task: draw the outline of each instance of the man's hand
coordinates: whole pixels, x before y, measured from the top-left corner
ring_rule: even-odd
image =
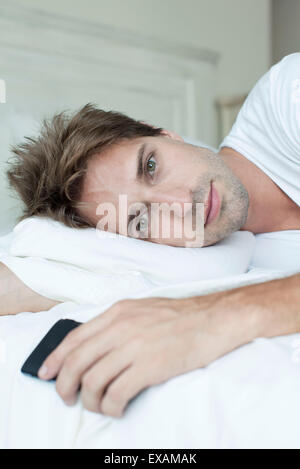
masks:
[[[159,298],[121,301],[95,319],[73,331],[57,349],[48,357],[39,373],[40,378],[47,380],[57,377],[57,392],[69,406],[75,403],[78,390],[81,385],[81,398],[86,409],[120,418],[129,401],[145,388],[161,383],[175,376],[206,366],[218,358],[258,337],[271,337],[293,333],[300,331],[300,274],[295,276],[200,297],[184,299],[169,299]]]
[[[235,333],[235,327],[230,318],[231,314],[226,312],[223,303],[224,294],[220,293],[210,296],[177,300],[160,298],[121,301],[92,321],[71,332],[65,340],[48,358],[39,373],[39,377],[48,380],[58,376],[56,386],[58,392],[67,405],[73,405],[76,401],[76,395],[81,385],[81,398],[85,408],[94,412],[99,412],[116,417],[120,417],[129,401],[143,389],[163,382],[173,377],[207,365],[216,359],[251,339],[253,332],[250,328],[242,334]],[[218,313],[223,310],[222,318]]]

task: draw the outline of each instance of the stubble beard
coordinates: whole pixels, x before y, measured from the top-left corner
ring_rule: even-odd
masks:
[[[223,187],[222,200],[218,219],[210,225],[205,228],[204,239],[204,246],[209,246],[217,243],[243,227],[247,221],[249,205],[249,196],[245,187],[218,155],[213,153],[209,153],[207,158],[213,171],[203,176],[201,182],[199,180],[199,190],[194,192],[194,202],[201,202],[203,203],[211,182]]]

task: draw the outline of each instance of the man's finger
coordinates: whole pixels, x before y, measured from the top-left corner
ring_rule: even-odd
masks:
[[[126,353],[122,353],[122,349],[115,349],[106,355],[84,375],[82,380],[81,399],[84,407],[91,412],[99,413],[101,411],[100,406],[100,402],[106,388],[116,377],[132,364],[132,357]]]
[[[76,401],[76,395],[79,389],[82,377],[87,371],[107,353],[111,350],[111,346],[99,343],[99,337],[95,335],[95,337],[85,342],[76,350],[71,353],[66,359],[59,373],[56,383],[56,389],[61,398],[64,400],[67,405],[73,405]]]
[[[121,417],[130,400],[137,396],[140,392],[151,385],[150,378],[147,374],[146,370],[140,366],[132,365],[125,370],[109,385],[100,402],[100,412],[107,415],[117,418]]]
[[[76,394],[80,386],[82,376],[96,363],[112,350],[125,344],[136,333],[134,327],[129,327],[129,323],[124,321],[114,326],[112,325],[88,339],[82,343],[66,357],[58,376],[56,384],[56,388],[59,394],[66,403],[71,405],[76,402]]]
[[[40,369],[38,373],[39,378],[45,380],[50,380],[56,377],[60,371],[67,356],[82,343],[110,325],[115,319],[118,313],[119,308],[116,304],[94,319],[72,331],[68,335],[64,340],[47,358]]]

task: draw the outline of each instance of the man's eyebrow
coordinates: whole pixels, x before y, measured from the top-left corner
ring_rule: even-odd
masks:
[[[146,145],[146,143],[143,143],[139,149],[137,157],[137,167],[136,180],[139,181],[141,180],[144,174],[144,170],[143,166],[144,156]]]

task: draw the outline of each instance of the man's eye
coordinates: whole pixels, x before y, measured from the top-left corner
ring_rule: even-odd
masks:
[[[145,233],[148,229],[148,218],[147,216],[143,216],[139,221],[136,227],[136,230],[141,233]]]
[[[149,159],[147,163],[147,172],[151,175],[155,172],[157,163],[156,162],[155,157],[152,155]]]

